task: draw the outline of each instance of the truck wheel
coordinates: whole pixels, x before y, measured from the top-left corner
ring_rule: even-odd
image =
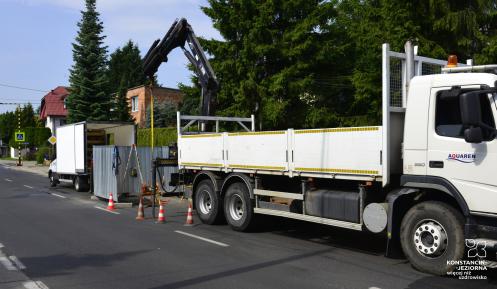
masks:
[[[57,183],[57,180],[55,176],[55,173],[51,172],[49,173],[50,187],[56,187]]]
[[[88,180],[86,177],[80,176],[76,176],[74,180],[74,187],[77,192],[87,192],[89,188]]]
[[[195,206],[197,213],[199,217],[203,223],[211,225],[219,222],[222,216],[221,211],[222,213],[220,197],[214,190],[212,182],[209,180],[203,180],[197,185],[195,192]]]
[[[248,190],[246,185],[240,182],[238,182],[230,185],[227,190],[224,200],[224,208],[226,220],[233,230],[238,231],[244,231],[248,230],[251,223],[254,215],[253,208]]]
[[[404,253],[412,265],[420,271],[438,275],[445,275],[454,269],[454,265],[448,265],[448,261],[456,261],[462,259],[465,249],[465,243],[463,229],[464,220],[462,215],[454,208],[444,203],[435,201],[426,201],[418,204],[412,207],[404,216],[401,224],[400,233],[401,245]]]

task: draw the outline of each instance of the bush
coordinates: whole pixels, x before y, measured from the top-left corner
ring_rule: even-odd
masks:
[[[48,156],[50,152],[50,148],[48,147],[42,147],[38,149],[38,150],[35,154],[37,164],[43,164],[45,157],[46,154]]]
[[[174,127],[170,127],[166,128],[154,128],[154,146],[168,146],[176,142],[177,142],[177,129]],[[150,139],[151,129],[138,129],[137,136],[137,146],[150,146]]]

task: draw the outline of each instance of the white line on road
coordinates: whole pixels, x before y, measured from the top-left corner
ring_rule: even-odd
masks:
[[[12,182],[12,180],[7,178],[5,178],[5,181],[10,182]]]
[[[5,268],[10,271],[18,271],[18,268],[15,267],[7,257],[1,256],[0,259],[0,263],[2,263]]]
[[[0,249],[4,247],[4,246],[1,242],[0,245]]]
[[[63,198],[64,199],[68,197],[54,193],[50,193],[48,194],[52,195],[56,197]]]
[[[27,185],[22,185],[25,187],[32,189],[35,189],[31,186]]]
[[[116,214],[120,214],[120,213],[108,210],[106,208],[98,207],[100,206],[95,206],[95,208],[109,213]]]
[[[30,281],[28,282],[24,282],[23,284],[24,288],[29,289],[50,289],[41,281]]]
[[[201,240],[224,247],[228,247],[230,245],[216,241],[206,238],[192,234],[177,230],[175,230],[175,232],[181,234],[194,238]]]
[[[17,267],[18,268],[21,270],[27,269],[26,268],[26,266],[15,256],[10,256],[9,258]]]

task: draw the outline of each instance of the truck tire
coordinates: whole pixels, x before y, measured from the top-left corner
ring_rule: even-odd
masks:
[[[89,188],[88,179],[87,177],[83,176],[76,176],[74,180],[74,187],[77,192],[87,192]]]
[[[200,219],[203,223],[211,225],[214,224],[219,223],[222,217],[222,209],[221,207],[222,203],[219,194],[214,191],[214,186],[210,180],[202,180],[197,186],[195,190],[194,201],[195,199],[195,207],[198,215]]]
[[[436,201],[427,201],[418,204],[409,209],[403,218],[400,230],[400,239],[402,248],[404,253],[410,262],[417,270],[436,275],[445,275],[453,270],[455,266],[448,264],[448,261],[456,261],[462,259],[465,251],[465,243],[463,227],[464,221],[463,216],[453,207],[444,203]]]
[[[244,183],[238,182],[230,185],[227,190],[224,199],[224,211],[226,219],[231,228],[236,231],[246,231],[249,229],[254,217],[253,207],[247,187]]]
[[[58,181],[56,177],[55,173],[51,172],[49,172],[50,187],[56,187],[56,186],[58,182]]]

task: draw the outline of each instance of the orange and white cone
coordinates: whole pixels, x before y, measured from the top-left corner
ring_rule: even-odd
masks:
[[[112,211],[115,210],[114,202],[113,197],[112,191],[110,194],[109,192],[109,199],[107,209],[108,210]]]
[[[157,223],[164,223],[165,221],[164,208],[162,202],[160,204],[159,212],[158,216]]]
[[[136,220],[144,220],[144,210],[142,202],[142,199],[144,198],[140,197],[139,205]]]
[[[193,221],[192,208],[191,202],[189,202],[188,212],[187,213],[187,217],[186,221],[185,226],[189,226],[193,225]]]

